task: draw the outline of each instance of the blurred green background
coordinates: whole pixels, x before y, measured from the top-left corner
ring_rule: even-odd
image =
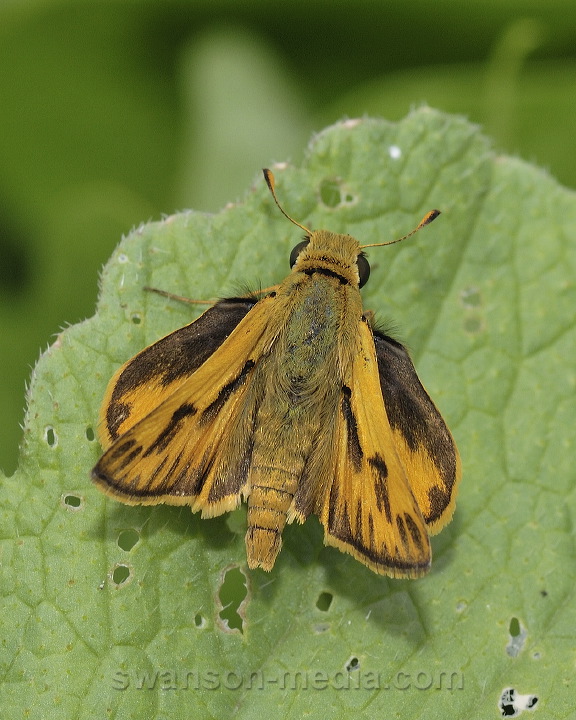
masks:
[[[576,4],[569,0],[470,0],[350,1],[135,0],[124,2],[4,0],[0,11],[0,467],[9,472],[15,470],[26,383],[34,362],[62,327],[94,314],[100,268],[121,236],[140,223],[188,207],[215,212],[227,202],[240,199],[263,165],[284,160],[299,162],[311,134],[342,117],[368,114],[398,120],[420,103],[468,116],[494,138],[495,147],[546,167],[565,184],[576,187]]]

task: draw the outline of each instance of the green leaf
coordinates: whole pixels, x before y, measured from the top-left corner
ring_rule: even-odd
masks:
[[[38,362],[31,383],[19,471],[1,487],[0,705],[6,718],[139,718],[304,717],[498,717],[502,690],[537,696],[547,718],[567,717],[574,701],[569,690],[575,635],[572,605],[574,501],[575,337],[575,198],[543,172],[517,160],[495,156],[476,126],[423,108],[397,124],[367,119],[343,122],[320,133],[311,144],[301,168],[277,168],[277,193],[288,213],[309,227],[350,232],[364,244],[393,239],[412,229],[427,210],[439,206],[444,214],[432,225],[399,246],[371,249],[372,275],[364,300],[410,346],[418,371],[453,430],[462,455],[464,474],[455,519],[433,542],[434,557],[431,575],[416,581],[383,579],[338,550],[323,547],[321,528],[315,518],[285,531],[283,549],[272,573],[245,570],[244,509],[209,521],[177,507],[129,508],[104,497],[88,480],[99,451],[94,430],[104,390],[115,369],[140,349],[195,317],[200,310],[142,290],[150,285],[195,298],[214,298],[246,287],[277,283],[286,275],[289,251],[299,239],[298,231],[278,213],[259,175],[243,203],[214,216],[190,212],[143,226],[122,241],[104,271],[97,315],[63,332]]]

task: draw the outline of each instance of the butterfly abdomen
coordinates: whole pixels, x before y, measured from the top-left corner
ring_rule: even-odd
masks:
[[[248,504],[248,526],[246,541],[248,564],[250,568],[261,567],[266,570],[271,570],[281,547],[281,534],[286,522],[286,517],[297,487],[299,476],[294,464],[290,463],[290,469],[281,467],[279,462],[272,467],[261,464],[254,464],[252,470],[252,486]]]
[[[277,377],[266,368],[262,369],[273,381],[266,383],[267,390],[257,416],[256,425],[259,429],[255,436],[248,481],[249,488],[246,543],[248,564],[251,568],[259,567],[271,571],[282,544],[281,535],[286,523],[288,512],[301,479],[306,461],[313,449],[313,441],[318,429],[303,408],[310,402],[310,373],[298,374],[289,364],[281,364],[283,376]],[[279,365],[275,357],[271,363],[275,368]],[[300,356],[300,352],[295,350],[293,355]],[[297,356],[292,361],[297,362]]]

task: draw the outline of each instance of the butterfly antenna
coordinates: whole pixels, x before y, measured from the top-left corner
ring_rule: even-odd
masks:
[[[370,244],[361,246],[361,249],[372,247],[384,246],[394,244],[400,242],[409,238],[425,226],[429,224],[441,214],[441,211],[434,209],[427,213],[417,226],[412,231],[405,235],[392,241]]]
[[[277,198],[275,191],[275,179],[273,173],[268,169],[263,169],[264,177],[275,202],[281,212],[290,222],[304,230],[307,235],[311,235],[312,233],[310,230],[295,220],[287,214],[280,204]]]

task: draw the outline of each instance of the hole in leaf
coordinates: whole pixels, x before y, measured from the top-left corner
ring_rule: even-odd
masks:
[[[73,494],[66,494],[62,496],[62,501],[66,508],[70,510],[75,511],[82,508],[83,504],[83,497]]]
[[[340,184],[337,180],[331,179],[329,180],[324,180],[320,187],[320,196],[323,203],[328,207],[336,207],[341,204],[341,193]]]
[[[333,595],[327,592],[321,592],[316,602],[316,606],[320,611],[327,612],[329,609],[333,599]]]
[[[47,426],[44,431],[44,438],[47,444],[51,447],[56,446],[58,441],[56,432],[52,426]]]
[[[514,617],[510,619],[509,632],[512,637],[516,637],[520,635],[521,632],[519,620],[515,617]]]
[[[122,549],[128,552],[136,545],[140,538],[139,532],[134,529],[128,529],[120,532],[117,541],[118,546]]]
[[[197,613],[194,618],[194,623],[196,627],[200,628],[204,626],[205,624],[205,620],[203,616],[199,613]]]
[[[512,616],[509,626],[509,631],[510,637],[506,649],[507,654],[511,657],[517,657],[523,649],[527,634],[527,630],[523,628],[518,618]]]
[[[116,565],[112,572],[112,580],[117,586],[124,584],[129,578],[131,574],[130,569],[127,565],[121,564]]]
[[[388,150],[390,158],[393,159],[398,159],[402,156],[402,152],[401,148],[396,145],[391,145]]]
[[[132,323],[137,325],[141,323],[142,319],[141,320],[141,315],[138,313],[134,313],[133,315],[132,313],[131,319]]]
[[[89,425],[86,429],[85,434],[88,441],[90,442],[94,441],[95,437],[94,429],[90,426]]]
[[[231,630],[237,630],[243,633],[243,618],[239,611],[242,604],[246,597],[247,593],[246,578],[240,569],[236,567],[226,570],[219,594],[219,598],[222,609],[219,615],[225,627]]]
[[[358,658],[353,656],[348,661],[345,666],[347,672],[351,672],[356,671],[360,669],[360,665],[359,660]]]
[[[502,691],[498,705],[502,717],[516,717],[525,710],[534,710],[538,702],[538,696],[529,694],[523,695],[519,693],[513,688],[507,688]]]

